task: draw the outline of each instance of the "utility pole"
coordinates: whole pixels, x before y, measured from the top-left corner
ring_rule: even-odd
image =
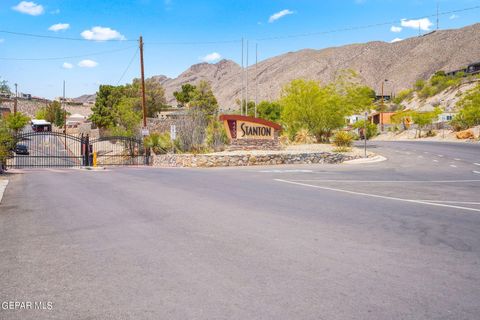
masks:
[[[18,101],[17,103],[18,97],[18,85],[19,84],[15,83],[15,92],[14,107],[14,115],[16,115],[17,111],[17,105]]]
[[[245,115],[248,116],[248,98],[249,100],[248,91],[248,76],[249,58],[249,42],[247,39],[246,45],[247,43],[246,54],[246,95],[245,93],[246,97],[245,111]]]
[[[384,83],[388,82],[388,79],[384,79],[382,82],[381,91],[381,104],[383,110],[384,107]]]
[[[257,117],[257,113],[258,97],[258,43],[256,43],[256,49],[255,68],[255,118]]]
[[[241,109],[241,115],[243,115],[243,110],[244,110],[243,106],[244,100],[244,38],[242,38],[242,42],[241,49],[242,50],[241,55],[241,101],[240,105]]]
[[[439,3],[437,0],[437,10],[436,25],[436,29],[438,32],[439,28]]]
[[[142,99],[143,121],[143,129],[145,130],[147,129],[146,112],[146,103],[145,86],[144,65],[144,60],[143,47],[144,45],[142,36],[140,36],[139,43],[140,51],[140,55],[141,75],[141,79]]]

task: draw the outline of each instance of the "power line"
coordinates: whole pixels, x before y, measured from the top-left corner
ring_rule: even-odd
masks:
[[[182,42],[163,42],[161,41],[145,42],[145,44],[162,45],[199,45],[220,44],[239,43],[243,40],[239,39],[234,39],[236,40],[229,40],[209,41],[202,41]]]
[[[286,39],[312,36],[328,34],[348,31],[359,30],[383,26],[398,23],[399,19],[394,21],[391,21],[367,25],[342,28],[324,31],[306,33],[289,35],[260,38],[256,39],[256,41],[266,41]],[[239,43],[241,39],[229,39],[231,40],[208,41],[184,41],[186,42],[179,41],[167,42],[157,41],[147,42],[148,44],[161,45],[191,45],[214,44]],[[22,36],[57,40],[80,41],[94,41],[84,38],[66,37],[36,34],[19,32],[7,30],[0,30],[0,33]],[[480,5],[438,13],[413,18],[408,18],[404,20],[413,20],[447,15],[480,9]],[[109,40],[103,40],[99,42],[138,42],[134,39],[111,39]]]
[[[120,78],[117,82],[116,85],[118,86],[120,82],[121,82],[128,71],[129,70],[137,55],[139,50],[138,46],[137,49],[131,59],[126,68],[122,74]]]
[[[349,31],[360,30],[377,27],[394,24],[400,22],[397,20],[394,21],[384,22],[374,24],[359,26],[355,26],[330,30],[326,31],[314,32],[299,34],[280,36],[268,37],[256,39],[258,41],[266,41],[288,39],[304,37],[322,35],[341,32]],[[438,13],[423,16],[414,18],[407,18],[403,20],[416,20],[424,18],[430,18],[432,17],[449,15],[451,14],[480,9],[480,5],[471,7],[455,10]]]
[[[125,48],[112,50],[98,52],[87,54],[71,56],[59,57],[34,58],[16,58],[0,57],[0,60],[13,61],[47,61],[62,60],[80,58],[94,56],[104,55],[117,52],[125,51],[135,47],[137,46],[130,46]]]
[[[87,41],[108,42],[135,42],[138,40],[131,39],[133,40],[123,39],[119,39],[97,40],[91,40],[83,38],[67,37],[44,35],[28,33],[18,32],[6,30],[0,30],[0,33],[15,35],[29,37],[40,38],[58,40],[79,41]]]

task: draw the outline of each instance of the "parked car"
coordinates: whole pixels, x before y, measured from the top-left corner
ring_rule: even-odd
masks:
[[[15,153],[21,155],[29,155],[28,147],[25,145],[21,144],[17,144],[15,149]]]

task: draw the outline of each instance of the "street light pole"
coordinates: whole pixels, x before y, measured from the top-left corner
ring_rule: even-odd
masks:
[[[67,123],[66,125],[67,120],[67,116],[65,100],[65,79],[63,82],[63,96],[62,103],[64,111],[64,139],[65,151],[67,148]]]
[[[143,128],[145,129],[147,128],[146,113],[146,104],[145,87],[144,66],[143,46],[144,46],[143,42],[143,38],[141,35],[139,41],[140,50],[140,54],[141,74],[141,80],[142,96],[142,100],[143,120]]]

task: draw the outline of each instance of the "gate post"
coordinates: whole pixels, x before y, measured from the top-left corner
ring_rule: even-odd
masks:
[[[90,148],[89,139],[89,135],[87,134],[85,138],[84,138],[82,150],[83,150],[84,160],[84,166],[90,166]]]

